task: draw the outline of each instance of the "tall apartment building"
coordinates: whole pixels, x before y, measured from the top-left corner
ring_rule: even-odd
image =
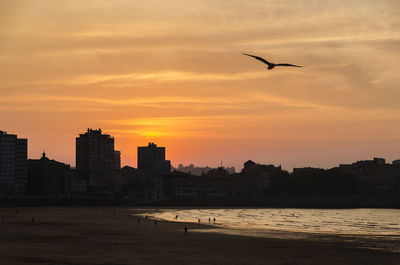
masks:
[[[121,152],[119,151],[114,151],[115,170],[116,169],[118,170],[121,169]]]
[[[9,134],[3,131],[0,131],[0,195],[21,195],[25,194],[27,182],[27,139],[23,139],[17,138],[17,135]]]
[[[76,139],[76,167],[79,177],[87,179],[90,193],[95,194],[106,194],[111,193],[113,183],[119,163],[117,160],[119,151],[114,150],[114,138],[106,134],[102,134],[101,129],[96,130],[88,129],[86,133],[80,135]]]
[[[170,173],[170,168],[171,168],[169,160],[165,160],[165,147],[157,147],[157,145],[153,143],[149,143],[148,146],[138,147],[138,170],[145,172],[150,176],[157,175],[164,175]]]

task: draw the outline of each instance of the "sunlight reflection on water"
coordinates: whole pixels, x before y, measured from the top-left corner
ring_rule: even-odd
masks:
[[[393,252],[400,252],[400,209],[292,209],[288,208],[276,209],[260,209],[254,208],[236,209],[232,208],[226,209],[215,209],[193,208],[191,209],[164,209],[158,212],[148,211],[144,214],[152,218],[170,221],[198,223],[199,218],[202,224],[211,224],[211,228],[194,230],[198,232],[214,232],[237,235],[263,237],[270,238],[311,240],[321,242],[330,242],[371,249],[378,249]]]
[[[320,233],[358,235],[395,236],[400,236],[400,209],[260,209],[248,208],[246,209],[165,209],[160,212],[154,213],[154,217],[165,220],[173,221],[175,216],[178,215],[178,221],[185,222],[197,222],[199,218],[202,223],[208,224],[210,219],[212,224],[214,224],[213,219],[216,218],[216,225],[234,229],[241,229],[246,228],[257,229],[282,230],[294,232]]]

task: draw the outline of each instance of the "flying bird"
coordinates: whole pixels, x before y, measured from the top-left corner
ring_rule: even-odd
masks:
[[[252,57],[268,65],[268,70],[270,70],[274,68],[276,66],[284,66],[297,67],[301,67],[301,66],[285,63],[281,63],[277,64],[269,62],[263,58],[261,57],[249,54],[243,53],[244,55]]]

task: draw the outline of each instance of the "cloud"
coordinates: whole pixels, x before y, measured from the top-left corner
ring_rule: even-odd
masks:
[[[226,145],[235,146],[242,138],[240,149],[263,154],[269,149],[267,143],[274,143],[277,153],[283,145],[289,155],[303,150],[290,147],[286,139],[296,139],[290,142],[295,147],[297,140],[308,139],[307,145],[316,152],[322,140],[337,139],[326,145],[334,149],[342,139],[363,139],[365,147],[378,138],[392,139],[400,133],[398,116],[399,112],[399,45],[400,35],[398,15],[400,7],[396,1],[380,1],[379,5],[374,1],[288,1],[284,0],[252,1],[139,1],[44,1],[4,1],[0,3],[0,122],[4,127],[25,130],[35,138],[38,130],[46,131],[46,135],[74,135],[87,126],[102,127],[123,138],[129,147],[120,146],[124,153],[129,153],[133,141],[158,138],[179,149],[179,138],[195,140],[193,146],[202,149],[197,158],[207,155],[203,151],[226,139]],[[254,53],[276,62],[290,62],[305,66],[299,69],[277,68],[269,72],[262,63],[243,56],[242,52]],[[58,143],[52,143],[61,151],[71,147]],[[253,141],[258,143],[250,147],[245,143]],[[266,150],[257,149],[259,144]]]

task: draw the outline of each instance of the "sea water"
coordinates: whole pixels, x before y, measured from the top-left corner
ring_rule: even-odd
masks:
[[[321,240],[331,240],[338,237],[351,243],[362,245],[369,248],[376,248],[393,251],[400,251],[400,209],[306,209],[274,208],[226,208],[222,209],[208,208],[193,208],[191,209],[162,209],[161,211],[146,213],[154,218],[170,221],[181,222],[192,222],[204,224],[211,224],[210,229],[198,231],[217,232],[250,236],[284,238],[303,238]]]

